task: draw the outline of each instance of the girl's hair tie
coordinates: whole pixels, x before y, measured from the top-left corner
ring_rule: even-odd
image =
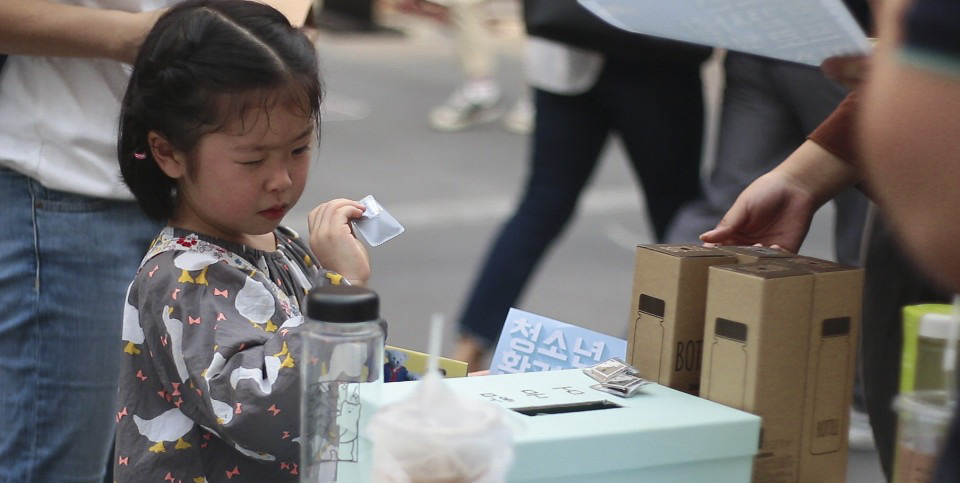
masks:
[[[145,152],[135,152],[133,155],[136,159],[141,160],[145,160],[147,156],[146,156]]]

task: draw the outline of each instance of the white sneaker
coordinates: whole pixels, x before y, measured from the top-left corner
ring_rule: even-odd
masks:
[[[517,101],[511,109],[504,116],[502,122],[505,129],[510,132],[517,134],[526,135],[531,133],[534,125],[534,116],[535,112],[534,107],[530,99],[524,97]]]
[[[500,86],[494,81],[488,80],[470,82],[455,90],[445,103],[431,110],[429,116],[430,126],[439,131],[449,132],[458,131],[477,124],[492,121],[500,115],[495,109],[500,100]]]

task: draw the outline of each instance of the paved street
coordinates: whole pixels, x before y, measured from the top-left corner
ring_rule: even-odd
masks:
[[[370,285],[382,295],[382,311],[390,323],[390,344],[425,351],[428,321],[434,312],[446,317],[445,352],[452,350],[453,325],[491,238],[512,209],[524,179],[528,138],[507,132],[496,122],[458,133],[436,133],[427,126],[427,110],[444,100],[460,79],[451,35],[441,25],[425,20],[390,14],[380,21],[401,30],[403,35],[358,35],[321,33],[317,38],[327,90],[320,153],[304,198],[284,222],[304,233],[306,213],[319,202],[336,197],[360,198],[371,193],[407,228],[405,234],[371,251],[374,275]],[[530,284],[519,308],[621,337],[626,335],[635,245],[652,242],[639,191],[615,141],[608,146],[599,169],[581,201],[578,214],[551,252]],[[505,110],[522,90],[522,43],[514,22],[499,23],[500,76],[505,93]],[[802,253],[831,258],[830,211],[819,214]],[[874,452],[851,452],[850,483],[882,482]]]

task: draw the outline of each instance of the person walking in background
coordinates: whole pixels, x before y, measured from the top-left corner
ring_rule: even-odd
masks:
[[[0,435],[0,482],[103,482],[113,433],[120,352],[121,312],[125,290],[159,225],[144,217],[119,179],[115,136],[120,100],[135,53],[162,8],[174,3],[167,0],[66,0],[58,1],[0,2],[0,51],[10,55],[0,74],[0,224],[6,230],[0,242],[0,408],[4,421]]]
[[[481,124],[493,121],[501,117],[505,130],[519,134],[529,134],[533,120],[532,104],[526,88],[521,96],[504,115],[502,104],[502,88],[497,78],[498,62],[497,50],[488,25],[488,0],[411,0],[421,11],[436,12],[438,7],[446,10],[445,18],[450,22],[454,35],[457,55],[463,80],[444,102],[430,111],[428,116],[430,127],[441,132],[456,132]]]
[[[588,183],[611,131],[617,133],[624,144],[638,182],[642,185],[656,240],[663,240],[668,226],[680,206],[700,195],[698,178],[703,126],[703,101],[700,68],[711,49],[659,42],[647,52],[626,52],[623,57],[609,56],[530,36],[528,40],[527,72],[534,91],[535,117],[528,176],[518,207],[494,240],[462,312],[459,323],[460,336],[453,356],[477,368],[486,358],[498,336],[509,308],[515,304],[544,254],[569,222],[584,186]]]

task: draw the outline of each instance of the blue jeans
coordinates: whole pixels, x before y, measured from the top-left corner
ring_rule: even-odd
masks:
[[[121,343],[122,309],[126,289],[159,225],[143,217],[136,203],[102,200],[47,189],[28,177],[8,169],[0,168],[0,263],[0,483],[102,482],[114,431]]]

